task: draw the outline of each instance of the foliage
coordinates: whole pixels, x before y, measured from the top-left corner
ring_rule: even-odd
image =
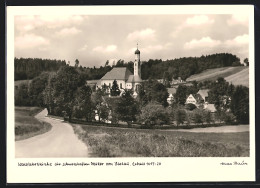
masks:
[[[93,106],[91,99],[92,90],[91,89],[89,86],[84,85],[80,87],[77,90],[76,95],[75,93],[76,99],[75,97],[74,109],[76,106],[77,112],[77,113],[82,114],[83,117],[85,117],[86,121],[90,121],[92,120]]]
[[[43,72],[47,71],[54,72],[58,70],[59,70],[59,68],[66,65],[66,61],[64,60],[52,60],[48,59],[30,58],[15,58],[14,61],[15,76],[15,80],[21,80],[32,79],[38,76]]]
[[[184,124],[184,122],[186,119],[186,114],[185,110],[181,109],[176,109],[174,113],[174,118],[178,127],[180,124]]]
[[[188,95],[187,92],[188,94],[187,90],[188,90],[186,85],[179,85],[179,87],[178,87],[174,96],[175,98],[175,102],[178,104],[184,105],[186,101],[187,95]]]
[[[114,80],[112,85],[111,92],[111,96],[118,96],[120,93],[120,91],[116,80]]]
[[[148,126],[159,125],[164,124],[168,124],[170,120],[169,117],[169,115],[164,107],[160,105],[152,104],[148,104],[141,109],[141,113],[139,118],[139,122],[142,124],[143,123]]]
[[[29,88],[28,89],[28,84],[23,84],[25,83],[21,84],[15,92],[15,105],[18,106],[30,106],[31,104],[31,103],[28,92]]]
[[[191,111],[197,108],[196,105],[192,104],[193,103],[189,103],[185,105],[185,108],[190,111]]]
[[[136,117],[138,113],[139,115],[139,109],[137,103],[131,95],[131,91],[126,90],[122,95],[121,98],[120,98],[116,108],[116,112],[119,116],[118,119],[126,122],[131,125],[132,121],[136,121]]]
[[[49,84],[45,93],[45,98],[46,104],[48,107],[48,109],[55,107],[54,112],[53,110],[54,115],[60,115],[64,110],[64,115],[69,117],[69,119],[71,119],[76,100],[77,100],[76,96],[77,92],[76,92],[78,88],[84,85],[85,83],[84,77],[76,71],[74,67],[67,66],[63,66],[60,70],[55,77],[53,77]],[[55,101],[53,105],[51,102],[51,100]],[[53,86],[53,89],[50,87]]]
[[[30,96],[31,104],[33,106],[44,106],[43,92],[48,82],[49,77],[49,73],[45,72],[43,72],[38,76],[34,78],[30,84],[29,91],[28,95]]]
[[[245,57],[244,62],[246,65],[247,66],[249,66],[249,62],[247,57],[246,59]]]
[[[164,85],[160,83],[155,80],[149,79],[149,80],[143,83],[143,87],[145,92],[145,95],[142,96],[143,102],[144,104],[148,102],[158,102],[158,103],[163,105],[164,107],[168,106],[167,99],[169,94],[168,93],[167,89]]]
[[[238,122],[241,123],[248,124],[249,122],[249,88],[248,88],[244,86],[237,86],[235,89],[233,94],[231,98],[231,106],[230,104],[231,110],[237,118]]]

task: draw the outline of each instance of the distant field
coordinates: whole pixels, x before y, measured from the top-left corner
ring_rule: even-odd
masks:
[[[15,107],[15,140],[21,140],[41,134],[42,134],[50,130],[51,129],[51,125],[47,123],[43,122],[39,122],[34,116],[35,115],[42,110],[42,108],[36,107]]]
[[[192,75],[192,76],[187,79],[187,81],[194,81],[194,80],[198,81],[211,80],[215,80],[219,77],[221,77],[226,78],[230,76],[238,73],[242,71],[247,70],[248,70],[248,67],[240,66],[238,67],[226,67],[211,69],[206,70],[199,74]],[[246,77],[244,79],[243,77],[239,79],[237,83],[240,84],[239,82],[241,82],[241,84],[246,82]],[[246,76],[246,71],[244,72],[245,76]],[[247,77],[248,79],[248,74]]]
[[[85,125],[72,124],[74,131],[84,143],[88,145],[92,157],[232,157],[249,156],[249,132],[231,133],[199,133],[158,130],[128,129],[105,127],[101,127]]]
[[[249,87],[249,69],[247,66],[246,68],[239,72],[235,74],[229,76],[225,78],[226,80],[227,81],[235,85],[243,85]]]
[[[32,80],[18,80],[14,82],[15,86],[19,86],[18,87],[22,84],[27,84],[31,83]]]

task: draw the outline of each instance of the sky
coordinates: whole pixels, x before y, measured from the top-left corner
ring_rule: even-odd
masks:
[[[185,57],[197,57],[217,53],[231,53],[238,56],[242,61],[249,56],[249,36],[248,15],[238,14],[206,14],[144,15],[59,15],[45,15],[15,16],[14,22],[15,26],[14,39],[15,57],[59,59],[69,61],[72,66],[77,58],[83,67],[104,66],[106,61],[110,59],[110,63],[114,60],[134,61],[134,52],[137,46],[141,53],[141,61],[146,61],[150,59],[160,59],[164,60]]]

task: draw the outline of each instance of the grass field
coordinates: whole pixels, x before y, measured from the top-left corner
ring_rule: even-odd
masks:
[[[72,124],[75,132],[83,142],[87,144],[91,153],[91,156],[96,157],[232,157],[249,156],[249,132],[233,133],[197,133],[159,130],[129,129],[106,127],[99,127],[86,125]]]
[[[247,80],[248,82],[248,77],[249,75],[245,73],[248,73],[248,67],[240,66],[238,67],[226,67],[211,69],[206,70],[199,74],[192,75],[192,76],[187,79],[187,81],[195,81],[193,80],[200,81],[211,80],[215,80],[219,77],[227,78],[228,77],[232,75],[238,74],[239,76],[240,72],[243,72],[244,76],[245,77],[242,77],[235,83],[239,84],[246,83]]]
[[[235,85],[241,85],[249,87],[249,69],[247,66],[246,68],[239,72],[235,74],[229,76],[225,78],[226,80],[227,81]]]
[[[19,86],[18,87],[22,84],[30,84],[32,80],[18,80],[14,82],[15,86]]]
[[[50,130],[51,129],[51,125],[45,122],[40,122],[33,116],[35,115],[42,110],[42,108],[34,107],[15,107],[15,140],[23,140],[37,135],[42,134]]]

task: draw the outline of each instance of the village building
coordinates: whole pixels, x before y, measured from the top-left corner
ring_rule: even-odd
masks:
[[[167,92],[169,93],[167,100],[168,104],[172,104],[175,100],[174,101],[174,96],[177,90],[177,89],[173,87],[174,88],[167,88]]]
[[[142,82],[141,75],[141,69],[140,52],[137,47],[136,51],[135,52],[134,71],[134,74],[125,67],[115,67],[110,71],[105,74],[97,83],[96,87],[97,89],[106,86],[111,90],[114,80],[116,80],[120,90],[123,91],[124,89],[133,90],[134,92],[133,96],[134,95],[137,95],[137,92],[136,92],[138,88]]]
[[[201,106],[203,106],[203,109],[207,110],[213,113],[217,112],[216,111],[215,105],[213,104],[209,104],[208,101],[208,94],[209,90],[207,89],[202,89],[204,90],[200,90],[196,93],[198,94],[191,94],[187,97],[186,102],[186,104],[193,104],[198,107]]]

